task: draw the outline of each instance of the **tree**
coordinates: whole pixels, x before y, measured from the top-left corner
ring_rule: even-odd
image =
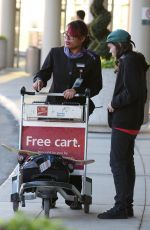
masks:
[[[93,20],[89,25],[89,30],[90,34],[91,42],[88,48],[94,51],[100,56],[105,59],[110,59],[111,56],[109,52],[107,47],[106,40],[107,37],[110,32],[107,28],[111,20],[111,13],[104,8],[103,4],[104,0],[93,0],[93,2],[90,7],[91,14],[92,14],[94,19]]]

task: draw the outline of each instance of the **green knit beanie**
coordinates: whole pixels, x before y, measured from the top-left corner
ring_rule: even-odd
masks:
[[[129,33],[127,31],[120,29],[118,29],[114,31],[109,34],[106,41],[107,43],[111,43],[124,42],[129,42],[131,41],[131,37]]]

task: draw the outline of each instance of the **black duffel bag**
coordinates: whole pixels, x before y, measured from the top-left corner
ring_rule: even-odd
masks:
[[[33,181],[38,180],[47,180],[61,182],[69,182],[70,170],[68,166],[64,160],[62,156],[58,155],[48,154],[39,154],[41,155],[32,156],[28,158],[28,160],[23,163],[20,169],[21,170],[22,182],[24,183]]]

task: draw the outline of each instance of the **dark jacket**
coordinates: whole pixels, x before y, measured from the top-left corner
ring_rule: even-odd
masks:
[[[83,56],[79,58],[73,59],[68,58],[64,52],[64,47],[59,47],[55,48],[52,48],[44,62],[44,63],[41,69],[36,75],[34,79],[35,82],[37,78],[42,80],[43,81],[45,86],[47,85],[47,82],[51,77],[53,73],[53,83],[50,92],[58,93],[62,93],[67,89],[68,89],[72,88],[75,81],[79,76],[80,75],[79,71],[82,67],[83,73],[82,72],[83,81],[80,87],[76,88],[75,89],[77,93],[85,93],[85,89],[88,88],[90,89],[90,97],[92,97],[98,94],[102,87],[102,82],[101,67],[100,58],[95,54],[89,51],[85,52]],[[90,104],[91,109],[90,114],[94,108],[94,103],[93,105],[92,100]]]
[[[139,130],[143,122],[144,116],[144,105],[146,101],[147,96],[146,77],[146,72],[148,68],[145,60],[144,56],[139,53],[132,51],[121,56],[119,60],[119,69],[116,80],[114,91],[111,103],[112,107],[116,110],[112,113],[109,113],[108,117],[108,121],[111,127],[116,128],[121,128]]]

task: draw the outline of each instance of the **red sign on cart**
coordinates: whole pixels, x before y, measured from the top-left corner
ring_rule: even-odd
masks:
[[[48,107],[46,106],[37,106],[37,116],[47,116],[48,114]]]
[[[60,127],[43,127],[26,126],[22,127],[22,138],[21,149],[25,149],[28,150],[41,152],[48,153],[63,155],[67,157],[71,157],[75,159],[83,160],[84,158],[85,136],[85,128]]]

